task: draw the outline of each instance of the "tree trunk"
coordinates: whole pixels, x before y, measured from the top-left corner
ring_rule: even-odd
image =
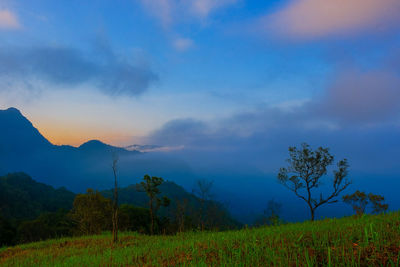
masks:
[[[113,241],[114,243],[118,242],[118,188],[117,179],[116,168],[117,167],[113,166],[115,182],[114,192],[113,207]]]
[[[312,208],[310,208],[311,214],[311,221],[314,221],[315,215],[315,210]]]
[[[154,222],[153,207],[152,200],[150,197],[150,215],[151,223],[150,234],[153,235],[154,229]]]

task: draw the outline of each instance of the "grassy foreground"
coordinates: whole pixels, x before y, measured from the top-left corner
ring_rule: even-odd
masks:
[[[383,215],[357,217],[349,217],[341,219],[328,219],[320,221],[290,224],[281,226],[223,232],[207,232],[185,233],[174,236],[146,236],[133,233],[122,233],[120,245],[112,245],[110,234],[97,236],[59,239],[0,249],[0,266],[400,266],[400,212]]]

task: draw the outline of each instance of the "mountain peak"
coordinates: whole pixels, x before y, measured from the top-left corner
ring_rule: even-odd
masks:
[[[4,114],[3,115],[8,117],[12,116],[14,118],[24,118],[26,119],[18,109],[13,107],[10,107],[10,108],[2,110],[0,110],[0,114]]]
[[[46,146],[51,145],[39,132],[25,116],[17,109],[13,107],[4,110],[0,110],[0,124],[3,130],[0,134],[0,143],[5,147],[11,146],[13,144],[17,147],[24,149],[27,147],[35,147],[43,145]]]
[[[90,146],[94,145],[98,146],[96,145],[102,145],[102,146],[106,145],[106,144],[99,140],[95,139],[94,140],[90,140],[86,142],[79,146],[81,147],[90,145]]]
[[[17,114],[22,115],[21,112],[16,108],[14,107],[10,107],[7,109],[3,111],[10,112],[11,113],[12,112]]]
[[[103,141],[97,140],[90,140],[86,142],[79,146],[79,148],[84,149],[96,149],[111,148],[111,146],[102,142]]]

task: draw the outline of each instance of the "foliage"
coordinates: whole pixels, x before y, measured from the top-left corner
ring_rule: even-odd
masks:
[[[85,235],[98,234],[105,230],[111,229],[111,225],[112,207],[111,200],[104,197],[97,191],[93,191],[92,189],[88,189],[86,194],[78,194],[75,198],[73,205],[73,208],[71,212],[71,218],[76,222],[78,229],[78,233]]]
[[[68,212],[64,210],[59,210],[58,212],[52,213],[45,213],[39,216],[37,219],[29,221],[25,221],[20,224],[18,228],[18,241],[21,243],[32,242],[54,238],[58,238],[63,237],[72,236],[75,229],[75,225],[69,216]]]
[[[325,204],[329,204],[337,202],[336,197],[352,183],[345,177],[348,175],[348,168],[349,166],[346,159],[340,160],[337,164],[338,169],[334,171],[333,188],[333,192],[324,198],[322,193],[320,193],[318,198],[314,196],[314,190],[322,185],[322,177],[327,174],[327,168],[333,164],[334,158],[329,152],[329,149],[320,147],[314,151],[310,147],[307,143],[303,143],[301,149],[297,149],[296,147],[289,147],[289,153],[290,157],[287,161],[289,165],[287,168],[281,168],[278,177],[279,182],[281,183],[290,190],[295,193],[295,195],[306,202],[310,210],[311,216],[311,220],[313,221],[315,217],[315,210],[319,207]]]
[[[148,209],[137,207],[128,204],[124,204],[119,207],[119,225],[121,231],[136,231],[140,233],[149,234],[150,232],[150,223],[151,221]]]
[[[370,203],[372,206],[372,212],[374,213],[378,213],[385,212],[388,208],[388,204],[384,204],[383,201],[384,201],[384,197],[379,195],[375,195],[371,193],[367,195],[365,192],[361,192],[358,190],[352,194],[343,196],[343,201],[348,204],[352,206],[353,210],[355,211],[357,215],[361,215],[365,213],[366,209],[366,208]]]
[[[0,265],[6,266],[255,266],[398,266],[400,262],[400,212],[377,215],[367,215],[357,219],[350,217],[339,219],[329,219],[313,222],[308,222],[224,232],[188,232],[172,236],[154,236],[140,235],[136,233],[121,233],[119,243],[115,245],[111,241],[111,232],[105,235],[75,238],[67,238],[36,243],[0,250]]]

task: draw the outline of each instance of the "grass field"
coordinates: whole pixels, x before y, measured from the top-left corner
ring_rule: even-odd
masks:
[[[356,217],[350,217],[339,219],[329,219],[313,222],[296,223],[279,226],[224,232],[193,232],[180,234],[173,236],[146,236],[133,233],[122,233],[119,244],[115,245],[111,243],[111,233],[98,236],[59,239],[0,249],[0,266],[400,266],[400,211],[384,215]]]

